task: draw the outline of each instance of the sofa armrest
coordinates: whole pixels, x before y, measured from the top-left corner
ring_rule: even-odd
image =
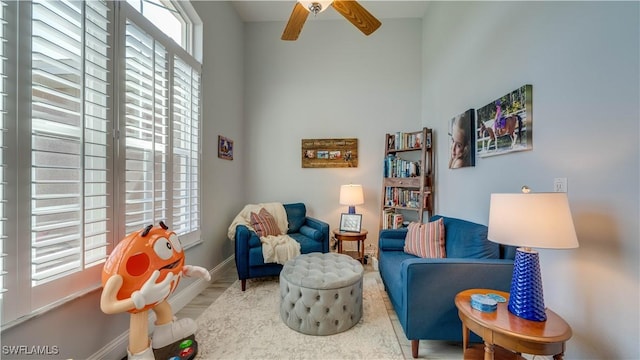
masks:
[[[322,252],[325,253],[329,251],[329,225],[325,222],[318,219],[306,216],[303,226],[307,226],[320,232],[321,234],[322,248]]]
[[[410,339],[433,338],[432,334],[439,334],[443,339],[459,337],[460,323],[454,301],[455,295],[461,291],[473,288],[482,288],[509,292],[513,268],[513,261],[501,259],[461,259],[457,258],[431,259],[416,258],[404,260],[401,269],[401,279],[405,279],[402,293],[403,313],[398,315],[406,325],[407,333],[413,335]],[[425,311],[425,304],[428,304],[429,311]],[[441,332],[453,332],[448,335]]]
[[[389,229],[385,230],[381,230],[379,234],[379,250],[394,250],[403,251],[406,237],[407,233],[407,229]]]

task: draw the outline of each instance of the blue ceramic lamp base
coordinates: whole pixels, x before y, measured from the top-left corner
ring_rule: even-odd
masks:
[[[543,293],[538,252],[527,248],[518,248],[516,254],[510,291],[510,297],[508,307],[509,311],[517,316],[528,320],[537,321],[546,321],[546,316]]]

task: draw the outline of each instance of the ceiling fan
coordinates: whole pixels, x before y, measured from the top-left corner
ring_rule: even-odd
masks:
[[[325,0],[307,1],[302,1],[298,0],[295,5],[282,35],[281,39],[291,41],[297,39],[300,33],[309,13],[316,15],[331,6],[366,35],[368,36],[380,27],[381,22],[370,13],[355,0],[347,0],[341,1],[337,0],[329,1]]]

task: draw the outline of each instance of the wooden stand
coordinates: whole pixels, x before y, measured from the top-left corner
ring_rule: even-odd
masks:
[[[359,232],[342,232],[334,228],[333,234],[338,243],[338,253],[346,253],[354,258],[364,264],[364,242],[366,239],[368,232],[367,230],[363,229]],[[351,252],[343,252],[342,241],[357,241],[357,251],[355,254],[351,254]]]
[[[494,293],[502,296],[508,301],[509,293],[487,289],[470,289],[458,293],[455,298],[455,303],[462,323],[464,359],[481,358],[485,360],[500,359],[522,359],[521,353],[537,355],[553,355],[554,359],[559,360],[563,359],[566,343],[572,336],[571,328],[561,317],[550,310],[546,310],[547,320],[543,322],[533,321],[521,318],[508,311],[507,302],[498,303],[497,310],[492,312],[483,312],[472,308],[470,302],[471,295]],[[468,348],[468,339],[469,329],[484,339],[483,357],[471,357],[479,355],[478,347]]]

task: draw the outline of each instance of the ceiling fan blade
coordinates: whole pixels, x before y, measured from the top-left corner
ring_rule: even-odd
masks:
[[[334,0],[332,5],[336,11],[337,11],[367,36],[371,34],[381,26],[381,22],[376,18],[357,2],[352,0],[346,0],[342,1]]]
[[[281,37],[282,40],[286,40],[291,41],[297,39],[300,33],[307,18],[309,13],[300,2],[296,2],[290,17]]]

